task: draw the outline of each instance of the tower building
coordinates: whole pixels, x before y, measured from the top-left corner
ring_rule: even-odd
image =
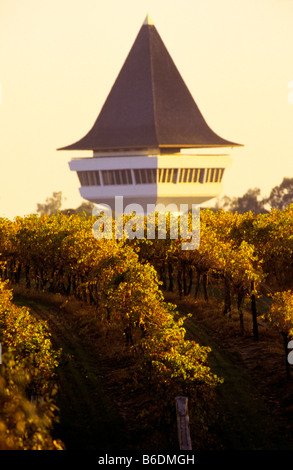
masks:
[[[93,154],[86,158],[73,158],[69,163],[70,170],[77,172],[80,184],[80,193],[83,198],[99,205],[108,204],[114,211],[115,205],[115,196],[123,196],[124,207],[131,203],[140,204],[146,212],[148,204],[189,204],[200,204],[219,195],[222,191],[222,182],[225,169],[231,166],[232,160],[227,150],[241,145],[223,138],[218,135],[208,126],[150,18],[147,16],[97,118],[89,132],[79,140],[58,150],[89,150]]]

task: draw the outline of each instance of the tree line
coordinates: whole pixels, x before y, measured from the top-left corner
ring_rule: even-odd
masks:
[[[227,196],[224,196],[218,199],[214,208],[209,208],[212,210],[217,210],[224,209],[233,212],[244,213],[250,211],[256,214],[267,213],[272,209],[283,210],[291,204],[293,203],[293,178],[285,177],[280,185],[273,187],[268,197],[262,197],[260,188],[252,188],[247,190],[247,191],[243,196],[231,198]]]

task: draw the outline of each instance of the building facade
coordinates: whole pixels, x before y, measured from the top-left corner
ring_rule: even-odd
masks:
[[[123,196],[124,207],[133,203],[141,205],[146,213],[149,205],[187,204],[190,209],[193,204],[200,204],[217,196],[222,192],[224,171],[233,164],[229,150],[242,145],[219,137],[207,124],[150,18],[147,16],[108,96],[93,126],[85,136],[76,142],[58,150],[88,150],[92,154],[87,158],[74,157],[69,163],[70,169],[76,172],[80,183],[80,193],[83,198],[101,206],[106,204],[115,210],[115,196]]]

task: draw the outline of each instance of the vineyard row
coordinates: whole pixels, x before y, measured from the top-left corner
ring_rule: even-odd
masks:
[[[216,388],[223,380],[213,374],[208,363],[209,347],[200,347],[197,343],[185,339],[184,319],[179,317],[174,306],[165,302],[161,289],[178,290],[180,296],[191,294],[193,288],[196,299],[201,285],[208,302],[208,284],[212,278],[223,293],[223,315],[230,315],[232,295],[236,294],[240,323],[243,328],[243,300],[249,296],[253,318],[254,338],[258,339],[256,303],[264,284],[271,290],[273,303],[267,316],[288,341],[293,334],[293,300],[292,291],[293,257],[293,205],[283,211],[273,211],[269,214],[255,216],[251,213],[237,214],[222,211],[214,212],[207,210],[201,211],[200,230],[200,246],[195,250],[182,251],[180,238],[171,240],[167,233],[166,239],[95,239],[92,230],[95,218],[74,215],[69,216],[59,213],[53,216],[30,215],[26,217],[18,217],[13,221],[0,218],[0,257],[2,281],[8,280],[13,284],[24,283],[25,287],[76,297],[94,306],[98,319],[121,330],[137,360],[137,383],[143,384],[162,406],[166,416],[173,406],[175,396],[188,396],[198,441],[195,446],[200,447],[207,440]],[[1,333],[5,345],[5,329]],[[1,295],[5,297],[3,288]]]

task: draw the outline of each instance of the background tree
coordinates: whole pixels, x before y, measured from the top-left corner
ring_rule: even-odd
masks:
[[[69,208],[71,209],[65,209],[61,211],[63,214],[67,215],[71,215],[75,214],[80,215],[85,215],[89,217],[92,216],[92,212],[94,205],[94,204],[88,201],[83,201],[80,206],[79,206],[75,209]]]
[[[253,189],[249,189],[243,196],[230,198],[226,196],[219,200],[215,206],[216,210],[222,209],[227,210],[234,213],[237,212],[243,214],[250,211],[256,214],[265,213],[269,212],[265,209],[266,200],[261,198],[261,192],[259,188],[255,188]]]
[[[282,210],[286,208],[293,203],[293,178],[284,178],[282,182],[279,186],[275,186],[271,191],[270,196],[266,199],[266,203],[268,203],[271,208],[275,209]]]
[[[46,214],[50,216],[58,213],[59,211],[66,215],[85,215],[89,217],[92,216],[92,212],[94,204],[86,200],[81,203],[81,205],[76,208],[70,208],[61,210],[62,205],[64,201],[64,199],[61,191],[57,192],[54,192],[50,198],[47,198],[45,203],[37,203],[37,211],[41,216]]]
[[[272,209],[283,210],[293,203],[293,178],[284,177],[282,183],[272,189],[270,195],[265,198],[261,198],[261,192],[259,188],[249,189],[243,196],[231,198],[225,195],[217,200],[214,207],[209,209],[213,211],[224,210],[232,212],[237,212],[242,214],[251,211],[257,215],[260,214],[267,213]]]
[[[58,192],[53,192],[53,195],[49,198],[47,198],[45,203],[41,204],[37,202],[37,212],[41,215],[47,214],[50,215],[56,214],[61,208],[62,207],[63,199],[62,192],[60,191]]]

